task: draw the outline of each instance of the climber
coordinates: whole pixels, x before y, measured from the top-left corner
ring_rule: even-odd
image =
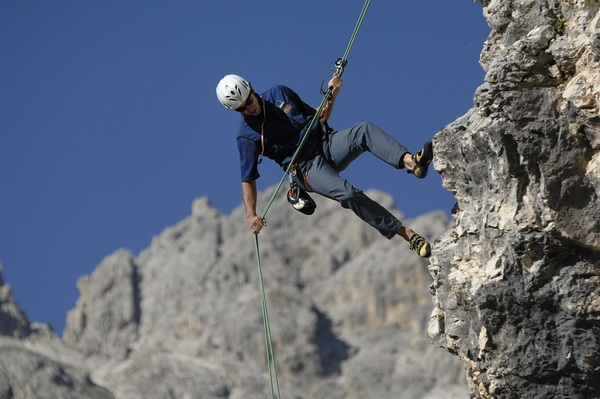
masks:
[[[290,176],[294,176],[293,183],[303,191],[305,199],[310,197],[304,192],[314,192],[339,202],[342,207],[351,209],[359,217],[389,239],[397,235],[409,242],[410,249],[416,251],[419,256],[427,258],[431,253],[431,246],[425,239],[406,226],[382,206],[365,195],[362,190],[356,188],[338,174],[362,153],[368,151],[395,168],[400,169],[406,168],[408,172],[419,178],[425,178],[433,155],[432,142],[427,142],[421,150],[413,155],[402,145],[372,123],[361,122],[348,129],[336,131],[328,127],[327,121],[331,115],[334,103],[343,83],[335,73],[327,85],[331,90],[331,96],[310,133],[305,131],[317,111],[302,101],[299,95],[286,86],[275,86],[259,95],[247,80],[237,75],[228,75],[221,79],[216,88],[217,97],[226,108],[240,112],[242,116],[237,142],[240,159],[243,201],[246,211],[248,226],[257,235],[268,222],[256,214],[257,196],[256,180],[259,176],[258,165],[264,156],[272,159],[286,170],[304,134],[310,134],[300,150],[291,169]]]

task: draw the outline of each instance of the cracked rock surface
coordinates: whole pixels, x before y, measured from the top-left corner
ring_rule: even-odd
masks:
[[[600,397],[600,201],[600,116],[600,18],[598,1],[483,1],[484,13],[492,29],[480,57],[487,76],[475,95],[475,107],[435,136],[435,164],[446,186],[457,198],[453,228],[444,235],[433,256],[431,270],[435,280],[432,286],[436,304],[428,331],[433,340],[461,358],[466,366],[472,398],[538,398],[561,397],[585,398]]]

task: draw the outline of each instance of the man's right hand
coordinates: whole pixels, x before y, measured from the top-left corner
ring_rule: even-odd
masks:
[[[251,231],[255,234],[259,234],[260,230],[266,225],[266,220],[260,217],[256,214],[257,192],[256,185],[256,181],[250,182],[242,182],[242,193],[243,201],[246,212],[246,216],[248,225]]]
[[[255,234],[259,234],[262,228],[267,224],[265,219],[262,218],[257,215],[247,217],[248,225],[251,231]]]

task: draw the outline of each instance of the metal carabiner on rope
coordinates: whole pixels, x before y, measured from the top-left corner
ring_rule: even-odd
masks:
[[[298,177],[298,173],[303,174],[297,163],[290,168],[289,176],[290,184],[290,188],[287,194],[287,200],[293,207],[295,209],[306,215],[312,215],[316,208],[316,204],[312,198],[301,188],[299,186],[297,182]]]
[[[335,71],[335,73],[338,77],[342,75],[344,69],[347,64],[347,60],[342,58],[338,58],[336,61],[331,63],[330,65],[330,69]],[[323,88],[324,84],[324,80],[323,79],[319,92],[323,95],[327,95],[328,91]],[[335,66],[335,69],[331,69],[332,66]]]
[[[343,74],[343,70],[347,64],[347,59],[339,58],[338,58],[335,63],[336,69],[336,74],[341,75],[342,72]]]

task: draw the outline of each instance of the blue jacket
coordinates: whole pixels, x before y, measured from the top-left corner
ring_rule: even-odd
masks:
[[[272,159],[284,168],[291,159],[298,145],[305,134],[304,129],[316,111],[305,103],[301,99],[293,90],[284,86],[275,86],[261,94],[262,99],[259,98],[262,110],[260,116],[243,116],[237,138],[237,142],[240,159],[241,175],[242,182],[251,182],[257,179],[260,175],[258,171],[259,158],[263,150],[261,142],[261,128],[264,136],[264,156]],[[322,135],[319,123],[306,141],[298,158],[302,159],[313,155],[321,147]]]

